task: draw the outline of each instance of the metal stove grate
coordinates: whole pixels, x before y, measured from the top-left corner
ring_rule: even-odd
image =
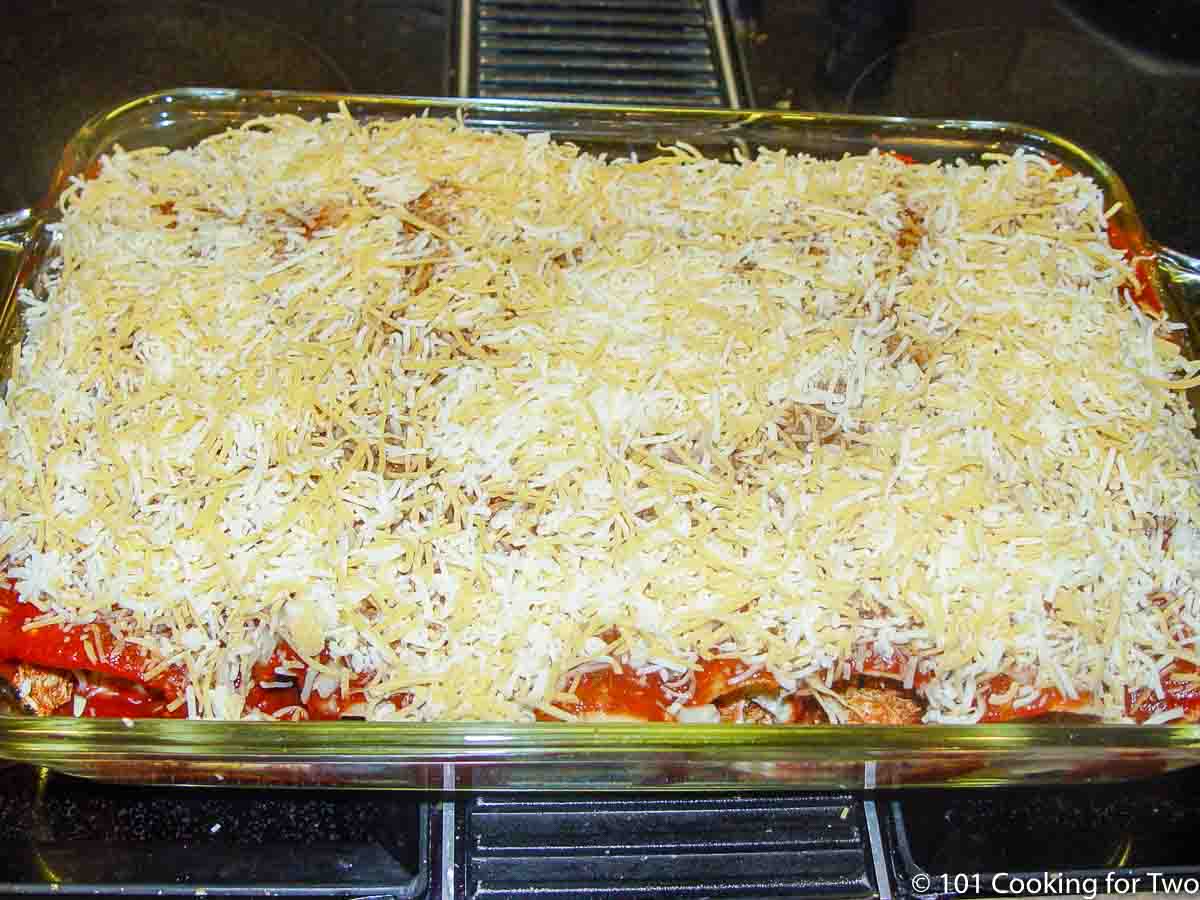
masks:
[[[747,105],[747,93],[723,0],[461,0],[459,7],[457,92],[462,96],[541,99],[642,105],[740,108]]]
[[[622,897],[673,900],[682,898],[789,897],[869,898],[881,895],[872,879],[873,850],[867,847],[865,832],[871,827],[862,804],[848,793],[779,796],[696,795],[660,795],[577,797],[482,796],[463,803],[464,864],[462,871],[465,896],[474,900],[529,898],[587,900]]]

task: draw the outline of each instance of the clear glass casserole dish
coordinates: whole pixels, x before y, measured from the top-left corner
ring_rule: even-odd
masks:
[[[1154,774],[1200,762],[1200,725],[1005,724],[973,726],[823,726],[531,723],[288,723],[0,717],[0,759],[33,763],[86,777],[137,782],[357,786],[430,789],[579,791],[642,788],[723,789],[1003,784],[1108,780]],[[1121,181],[1103,162],[1054,134],[998,123],[744,111],[704,111],[537,103],[184,89],[142,97],[94,118],[68,143],[44,201],[35,208],[0,217],[0,271],[5,302],[0,312],[0,332],[8,346],[21,335],[14,293],[52,257],[58,194],[113,147],[190,147],[205,137],[263,115],[289,113],[312,119],[335,111],[341,102],[360,118],[393,118],[425,112],[436,117],[462,115],[473,128],[545,132],[591,151],[648,156],[679,140],[717,157],[764,146],[829,158],[881,148],[923,161],[967,159],[1024,149],[1088,175],[1105,189],[1107,203],[1122,203],[1113,221],[1133,249],[1153,253],[1157,263],[1151,276],[1172,317],[1187,324],[1194,342],[1200,269],[1194,260],[1151,242]]]

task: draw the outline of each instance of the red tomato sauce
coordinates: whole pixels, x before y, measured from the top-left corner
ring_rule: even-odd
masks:
[[[674,720],[668,711],[674,699],[658,674],[639,676],[628,668],[619,673],[608,668],[585,673],[578,680],[574,692],[579,702],[555,704],[576,716],[599,713],[653,722]],[[709,659],[700,661],[694,671],[694,691],[684,706],[694,707],[717,703],[726,703],[763,694],[780,696],[782,689],[775,677],[767,670],[752,671],[745,662],[735,659]],[[900,652],[889,656],[869,655],[855,677],[869,686],[911,694],[899,687],[895,678],[870,677],[884,672],[899,677],[908,665],[907,658]],[[823,709],[811,697],[792,695],[786,698],[792,709],[792,721],[797,724],[820,724],[829,721]],[[548,714],[537,713],[539,720],[553,720]],[[917,681],[924,684],[931,676],[925,674]]]
[[[695,706],[709,704],[718,698],[732,695],[745,696],[757,693],[778,693],[781,689],[779,683],[769,671],[761,669],[749,675],[744,674],[751,668],[745,663],[735,659],[707,659],[700,661],[695,671],[695,687],[693,695],[686,705]]]
[[[274,716],[282,710],[289,707],[303,707],[300,698],[300,689],[295,687],[277,688],[263,688],[257,683],[252,686],[247,695],[245,706],[246,711],[256,710],[270,716]]]
[[[77,695],[85,698],[86,703],[81,716],[92,718],[186,718],[186,705],[180,704],[173,711],[167,708],[169,703],[160,696],[155,696],[136,683],[93,685],[76,690]],[[67,715],[74,714],[69,703],[60,713]]]
[[[1068,698],[1055,688],[1043,689],[1033,701],[1019,707],[1014,707],[1012,700],[997,704],[990,703],[989,698],[993,695],[1003,695],[1009,692],[1014,681],[1007,675],[998,675],[993,678],[983,693],[983,701],[986,707],[986,712],[980,721],[984,723],[996,723],[1036,718],[1051,712],[1070,712],[1082,710],[1091,705],[1091,694],[1083,694],[1074,700]]]
[[[578,717],[593,713],[601,713],[616,716],[624,716],[643,721],[659,722],[671,720],[666,708],[671,704],[661,679],[656,675],[638,676],[632,669],[626,668],[619,673],[608,667],[586,673],[580,676],[573,692],[579,702],[555,704]],[[548,714],[538,713],[538,719],[553,720]]]
[[[310,691],[307,701],[302,699],[302,687],[307,678],[308,666],[288,644],[281,642],[268,660],[254,665],[252,672],[253,683],[247,695],[245,708],[273,716],[290,707],[299,707],[305,711],[307,719],[314,721],[336,721],[355,707],[366,703],[366,695],[362,688],[370,681],[371,673],[356,674],[350,682],[352,689],[348,696],[343,697],[340,689],[324,698],[315,689]],[[410,692],[401,692],[388,699],[398,711],[406,707],[415,699]],[[319,656],[322,663],[328,663],[332,659],[326,651]],[[263,687],[262,684],[279,684],[290,682],[287,687]]]
[[[1176,678],[1177,675],[1194,676],[1200,669],[1195,664],[1182,660],[1176,660],[1161,674],[1164,696],[1160,698],[1149,690],[1126,691],[1126,713],[1141,724],[1153,715],[1177,708],[1182,708],[1188,721],[1200,721],[1200,681]]]
[[[144,684],[170,699],[182,695],[185,684],[183,671],[177,667],[169,667],[146,683],[144,676],[156,663],[142,647],[129,643],[120,644],[106,626],[68,626],[52,625],[25,630],[24,625],[42,612],[32,605],[21,601],[10,588],[0,588],[0,660],[15,660],[54,669],[93,671]],[[85,641],[90,643],[95,657],[90,656],[85,648]],[[101,639],[98,646],[94,636],[98,632]]]
[[[852,668],[855,674],[866,676],[894,676],[897,684],[901,683],[905,673],[910,664],[910,657],[901,650],[893,650],[889,655],[883,655],[872,649],[864,658],[861,664],[853,663]],[[919,667],[913,675],[912,690],[917,691],[934,678],[932,672],[922,672]]]
[[[792,714],[792,723],[800,725],[814,725],[829,724],[828,715],[816,700],[810,696],[802,696],[793,694],[788,700]]]
[[[1127,261],[1131,262],[1141,287],[1130,285],[1125,289],[1132,300],[1144,311],[1155,316],[1162,316],[1164,308],[1155,286],[1153,277],[1155,269],[1154,254],[1139,240],[1132,237],[1119,228],[1115,222],[1109,221],[1107,228],[1109,243],[1115,249],[1122,250]]]

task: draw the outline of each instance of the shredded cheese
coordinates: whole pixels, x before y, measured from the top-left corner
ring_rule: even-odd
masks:
[[[324,121],[266,118],[184,150],[117,151],[62,196],[61,257],[38,291],[22,292],[27,330],[0,413],[0,535],[18,591],[53,623],[104,625],[186,673],[189,717],[261,715],[244,707],[251,669],[284,640],[309,663],[301,696],[361,689],[374,718],[528,720],[573,690],[582,666],[690,668],[702,657],[740,658],[786,685],[808,685],[835,723],[847,717],[827,684],[873,647],[907,653],[906,687],[921,669],[929,722],[977,721],[986,711],[983,687],[998,672],[1027,673],[1015,708],[1052,686],[1121,720],[1126,689],[1159,688],[1158,671],[1200,628],[1199,448],[1183,389],[1200,383],[1196,368],[1164,340],[1172,329],[1122,299],[1134,272],[1106,239],[1104,197],[1095,184],[1028,155],[996,156],[986,164],[907,165],[884,153],[826,161],[767,150],[731,165],[677,147],[650,161],[606,160],[538,135],[495,134],[432,118],[361,124],[343,112]],[[1150,609],[1152,592],[1177,597],[1169,618]],[[400,712],[387,700],[402,691],[413,698]]]

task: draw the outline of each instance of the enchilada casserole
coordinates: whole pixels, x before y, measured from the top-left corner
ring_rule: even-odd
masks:
[[[0,541],[10,587],[0,598],[0,672],[35,713],[232,719],[597,720],[812,723],[978,723],[1065,714],[1150,723],[1200,719],[1199,447],[1185,390],[1200,383],[1132,250],[1108,230],[1104,196],[1093,182],[1034,154],[924,165],[881,152],[829,161],[762,149],[752,160],[714,161],[683,144],[650,159],[604,159],[543,135],[487,134],[443,118],[361,123],[344,112],[324,120],[265,118],[183,150],[116,151],[61,196],[61,255],[42,281],[22,291],[25,331],[0,412]]]

